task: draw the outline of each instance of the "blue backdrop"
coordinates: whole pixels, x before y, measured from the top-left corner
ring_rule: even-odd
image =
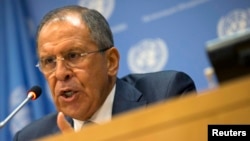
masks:
[[[199,92],[208,89],[208,83],[204,73],[205,68],[211,67],[205,49],[207,41],[227,35],[232,34],[238,31],[245,30],[250,27],[250,0],[224,0],[177,0],[173,1],[153,0],[149,1],[143,0],[55,0],[45,0],[41,1],[31,0],[0,0],[0,67],[0,121],[4,120],[9,113],[26,97],[26,91],[34,85],[40,85],[43,90],[43,95],[36,101],[29,102],[15,117],[0,130],[0,141],[6,141],[11,140],[15,132],[30,122],[50,112],[54,111],[47,85],[43,77],[35,66],[37,61],[35,46],[35,34],[36,28],[44,14],[57,7],[72,4],[76,4],[89,7],[97,10],[103,14],[109,22],[114,34],[115,45],[119,50],[121,54],[121,61],[119,75],[120,77],[129,73],[150,72],[168,69],[183,71],[190,75],[194,80]]]

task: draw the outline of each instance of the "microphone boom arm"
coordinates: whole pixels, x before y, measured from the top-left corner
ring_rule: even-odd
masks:
[[[0,130],[3,126],[4,128],[4,125],[18,112],[30,99],[34,96],[30,93],[29,93],[25,100],[17,107],[15,109],[10,115],[1,122],[0,123]]]

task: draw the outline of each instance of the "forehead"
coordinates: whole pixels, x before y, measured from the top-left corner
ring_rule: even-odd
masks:
[[[75,42],[82,42],[86,43],[89,42],[93,42],[91,39],[89,29],[81,19],[79,16],[72,15],[68,15],[63,18],[58,19],[56,18],[50,21],[43,26],[38,37],[38,51],[42,48],[46,47],[47,46],[56,46],[60,45],[64,43]]]
[[[45,40],[46,41],[55,41],[55,40],[63,38],[69,36],[67,37],[74,36],[79,36],[85,37],[90,35],[89,32],[88,28],[84,25],[86,24],[79,23],[78,21],[59,21],[55,20],[47,24],[42,28],[38,37],[38,41],[40,42]],[[47,38],[48,37],[50,38]]]

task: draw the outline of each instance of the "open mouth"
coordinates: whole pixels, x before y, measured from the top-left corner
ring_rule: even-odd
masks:
[[[73,91],[64,91],[61,93],[61,97],[62,96],[66,98],[72,97],[73,96],[75,92]]]

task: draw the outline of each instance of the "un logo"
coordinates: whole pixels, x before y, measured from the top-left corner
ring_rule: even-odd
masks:
[[[78,4],[82,6],[87,7],[91,9],[94,9],[101,13],[106,19],[109,19],[112,13],[114,8],[115,2],[114,0],[79,0],[79,3]]]
[[[10,122],[10,131],[13,136],[17,131],[21,129],[26,125],[31,122],[31,120],[29,116],[30,115],[30,111],[28,107],[26,106],[25,106],[16,114]],[[26,97],[27,96],[24,87],[20,86],[17,86],[11,93],[9,99],[9,104],[8,106],[10,107],[9,111],[13,111]]]
[[[131,72],[136,73],[142,73],[159,71],[163,69],[168,59],[168,51],[167,46],[163,40],[159,38],[155,38],[157,39],[145,39],[141,41],[135,45],[130,48],[128,52],[128,59],[127,57],[128,66]]]
[[[221,37],[234,34],[234,33],[244,31],[248,28],[250,27],[250,9],[243,10],[239,9],[238,9],[231,12],[227,15],[221,18],[220,19],[218,24],[217,27],[218,36]]]

